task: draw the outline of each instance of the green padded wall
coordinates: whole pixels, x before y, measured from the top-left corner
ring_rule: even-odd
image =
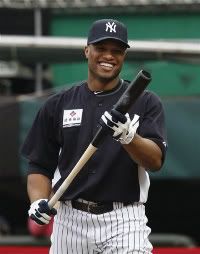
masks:
[[[61,15],[55,14],[52,19],[51,26],[51,34],[55,36],[71,36],[86,37],[88,29],[93,21],[97,19],[109,17],[119,19],[127,25],[130,39],[148,40],[155,39],[200,39],[200,34],[198,28],[200,24],[200,14],[166,13],[168,14],[161,13],[163,14],[123,14],[115,16],[114,14],[104,16],[102,15]],[[157,61],[143,62],[126,62],[123,69],[121,77],[125,79],[132,79],[137,72],[141,69],[146,69],[152,73],[153,80],[149,88],[161,95],[170,95],[174,96],[181,95],[193,95],[200,94],[200,84],[199,66],[190,64],[173,62]],[[87,79],[87,63],[85,62],[65,64],[57,64],[52,66],[55,87],[73,83],[78,80]]]

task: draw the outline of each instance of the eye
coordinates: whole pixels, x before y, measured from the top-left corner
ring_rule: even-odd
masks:
[[[125,51],[120,49],[114,49],[113,52],[113,54],[118,55],[123,55]]]
[[[96,50],[100,52],[103,52],[105,49],[102,47],[96,47]]]

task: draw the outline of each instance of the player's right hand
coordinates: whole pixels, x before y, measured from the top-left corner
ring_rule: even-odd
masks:
[[[105,111],[100,120],[100,125],[110,134],[111,134],[114,139],[118,141],[122,144],[129,144],[132,140],[134,137],[136,132],[139,125],[139,120],[138,122],[139,117],[138,115],[134,115],[134,117],[132,121],[131,120],[129,114],[127,113],[124,115],[112,108],[111,112]]]
[[[57,212],[55,208],[51,208],[51,210],[48,205],[48,200],[46,199],[41,199],[37,200],[32,203],[28,212],[30,218],[36,222],[36,223],[40,225],[44,225],[49,223],[51,219],[51,217],[57,214]]]

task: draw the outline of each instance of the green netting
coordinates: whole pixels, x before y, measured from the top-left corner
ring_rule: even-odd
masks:
[[[190,178],[200,177],[200,170],[199,166],[200,160],[199,151],[200,137],[199,133],[200,127],[200,120],[199,116],[200,112],[200,98],[177,98],[175,99],[163,99],[166,115],[166,121],[168,136],[168,140],[169,146],[166,161],[162,170],[156,174],[152,174],[151,173],[152,177],[177,178]]]
[[[24,141],[26,136],[28,133],[29,129],[30,129],[37,112],[43,103],[44,101],[44,99],[30,99],[32,100],[23,101],[19,102],[20,113],[19,118],[19,123],[20,127],[19,128],[20,130],[19,134],[19,138],[20,148]],[[22,176],[26,176],[27,168],[27,160],[20,156],[20,169]]]

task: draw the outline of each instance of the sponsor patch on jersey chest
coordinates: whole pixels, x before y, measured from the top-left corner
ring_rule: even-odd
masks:
[[[71,109],[69,110],[64,110],[63,115],[63,128],[67,127],[80,126],[82,119],[82,117],[83,109]]]

